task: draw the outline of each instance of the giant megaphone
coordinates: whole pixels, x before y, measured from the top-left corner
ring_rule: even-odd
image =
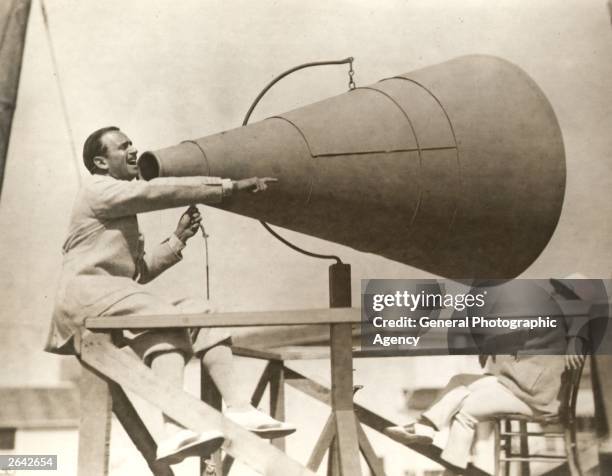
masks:
[[[559,218],[565,187],[565,160],[561,132],[553,110],[539,87],[519,67],[498,58],[486,56],[467,56],[381,81],[256,123],[142,155],[138,161],[142,177],[208,175],[234,178],[270,176],[280,179],[271,192],[251,200],[240,200],[220,206],[227,210],[414,266],[448,278],[509,278],[517,276],[532,263],[548,243]]]

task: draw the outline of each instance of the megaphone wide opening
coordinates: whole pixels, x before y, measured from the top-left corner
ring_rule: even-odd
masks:
[[[144,152],[138,160],[138,165],[140,176],[145,180],[149,180],[160,176],[160,166],[159,162],[157,158],[153,153],[149,152]]]

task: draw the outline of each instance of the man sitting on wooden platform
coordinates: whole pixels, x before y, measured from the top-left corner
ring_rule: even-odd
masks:
[[[121,315],[164,315],[185,312],[208,312],[205,301],[187,308],[166,302],[142,286],[182,259],[181,250],[198,229],[201,217],[195,206],[191,206],[180,218],[175,232],[148,254],[144,254],[144,239],[139,231],[137,213],[202,203],[219,203],[225,198],[243,191],[262,192],[276,179],[254,177],[236,181],[211,177],[160,178],[149,181],[138,180],[137,151],[128,137],[116,127],[106,127],[93,132],[86,140],[83,150],[83,160],[91,175],[84,182],[77,196],[72,212],[68,236],[63,247],[63,267],[46,351],[63,354],[75,354],[74,337],[87,317]],[[201,329],[190,334],[186,329],[124,331],[122,338],[160,378],[182,389],[184,364],[193,355],[200,358],[228,406],[225,416],[263,437],[274,438],[292,433],[295,428],[255,409],[237,389],[229,334],[219,329]],[[157,458],[172,465],[191,455],[205,456],[216,450],[223,443],[223,434],[214,429],[198,434],[183,428],[164,415],[165,438],[158,445]]]

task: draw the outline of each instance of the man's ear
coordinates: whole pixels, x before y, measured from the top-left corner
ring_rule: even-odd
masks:
[[[95,156],[93,159],[93,163],[98,169],[103,170],[108,170],[108,167],[107,158],[103,156]]]

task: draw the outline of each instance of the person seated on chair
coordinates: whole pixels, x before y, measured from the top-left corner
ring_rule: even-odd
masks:
[[[492,349],[499,348],[504,336],[521,343],[520,348],[515,350],[512,355],[489,355],[479,357],[482,366],[488,363],[485,374],[462,374],[452,377],[440,396],[416,421],[400,426],[389,427],[384,431],[390,437],[404,444],[431,444],[437,432],[449,425],[448,439],[440,457],[458,472],[466,468],[469,460],[477,423],[505,414],[518,414],[527,416],[556,415],[559,409],[563,370],[578,368],[583,365],[586,351],[586,334],[583,330],[584,321],[573,321],[569,319],[562,319],[565,325],[553,330],[549,329],[512,333],[492,339]],[[533,296],[533,290],[516,289],[525,285],[517,281],[508,295],[512,297],[515,310],[517,302],[523,302]],[[574,290],[566,289],[565,300],[570,292],[579,300]],[[546,298],[554,302],[550,292],[546,292]],[[549,355],[541,355],[544,348]],[[513,310],[511,305],[505,310]]]
[[[211,177],[160,178],[149,181],[138,180],[137,151],[128,136],[112,125],[93,132],[86,140],[83,149],[83,161],[91,175],[84,180],[73,207],[67,239],[63,246],[63,265],[46,351],[63,354],[75,354],[74,335],[81,331],[86,317],[132,315],[167,315],[182,312],[208,312],[208,307],[204,301],[190,305],[189,309],[166,302],[142,286],[182,259],[181,251],[200,226],[201,216],[193,205],[180,217],[175,232],[148,254],[144,254],[144,238],[139,231],[137,213],[202,203],[218,203],[232,195],[242,195],[244,191],[263,192],[274,179],[253,177],[235,181]],[[204,328],[191,334],[186,329],[130,330],[123,331],[123,341],[162,379],[182,389],[184,364],[193,354],[201,360],[227,404],[226,417],[263,437],[279,437],[295,431],[293,426],[276,420],[252,407],[248,399],[238,391],[229,334],[219,329]],[[223,434],[212,429],[199,435],[183,428],[164,415],[165,438],[158,444],[157,459],[173,464],[192,454],[208,455],[223,443]]]

